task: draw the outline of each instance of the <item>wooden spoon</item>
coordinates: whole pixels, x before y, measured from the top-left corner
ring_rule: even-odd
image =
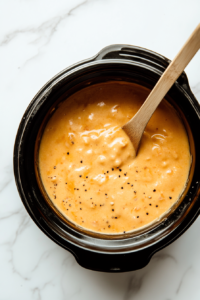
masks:
[[[187,41],[179,52],[176,56],[171,62],[165,71],[162,75],[153,89],[141,107],[131,120],[122,127],[122,128],[126,133],[129,137],[134,147],[137,154],[142,136],[145,128],[149,120],[159,104],[162,100],[166,94],[183,71],[193,57],[200,48],[200,23],[193,32]]]

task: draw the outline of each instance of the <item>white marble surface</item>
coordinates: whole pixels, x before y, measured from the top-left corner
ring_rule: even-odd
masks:
[[[85,0],[59,0],[55,1],[41,0],[0,0],[0,68],[1,90],[0,103],[1,107],[0,130],[1,141],[0,150],[0,300],[50,300],[54,299],[113,300],[143,300],[147,299],[162,300],[200,300],[200,217],[196,221],[184,235],[172,244],[155,255],[147,267],[141,270],[127,273],[115,274],[100,273],[86,270],[79,266],[72,255],[58,246],[43,234],[30,218],[23,206],[20,199],[14,182],[12,161],[14,140],[19,123],[23,113],[30,101],[43,84],[55,74],[64,68],[78,61],[92,56],[105,46],[116,43],[133,44],[151,49],[172,59],[200,20],[200,0],[170,0],[166,1],[154,0]],[[192,90],[200,102],[200,51],[186,69]]]

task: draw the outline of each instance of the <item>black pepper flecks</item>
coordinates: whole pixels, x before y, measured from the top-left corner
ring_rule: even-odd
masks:
[[[129,179],[128,177],[126,178],[122,177],[124,176],[122,175],[127,176],[127,172],[123,173],[122,169],[120,167],[116,167],[109,169],[111,172],[112,173],[112,171],[117,171],[118,168],[121,173],[120,176],[118,172],[118,177],[121,177],[125,179]],[[77,174],[77,178],[78,176],[81,178],[80,182],[83,186],[87,185],[88,180],[84,180],[84,176],[86,179],[89,177],[84,174],[80,175]],[[91,201],[90,203],[89,201],[91,209],[92,207],[94,210],[96,205],[97,207],[97,204],[93,204],[95,203],[93,201],[91,206]],[[152,200],[152,204],[147,201],[147,205],[155,207],[153,201],[155,200]],[[126,182],[121,182],[124,184],[129,184],[132,188],[134,185],[129,182],[127,182],[124,180]],[[148,194],[145,196],[143,196],[143,201],[145,197],[151,199],[155,197],[148,196]],[[114,212],[115,210],[116,209],[112,209],[110,212],[110,215],[115,215],[116,213],[116,212],[112,214],[111,211]],[[62,200],[64,203],[63,207],[66,209],[67,203],[66,205],[65,200]],[[115,219],[117,219],[121,217],[110,216],[110,218]],[[109,226],[109,228],[113,226],[112,223],[110,226],[109,223],[108,223],[106,227]],[[100,204],[100,207],[106,205],[106,203],[102,204]],[[110,172],[105,170],[106,173],[104,173],[105,175],[109,173]],[[86,195],[84,196],[89,196],[90,192],[90,187],[89,189],[89,193]],[[146,211],[146,215],[150,215],[150,213]],[[58,185],[56,184],[52,184],[55,186],[54,189]],[[77,193],[75,193],[78,197],[78,193],[80,195],[81,192]],[[132,190],[136,195],[136,191],[133,190],[133,187]],[[170,197],[167,199],[172,199],[172,197],[171,196],[167,196]],[[86,197],[88,200],[93,198]],[[80,208],[81,204],[79,207],[80,210],[82,210],[82,208],[81,206]],[[139,218],[140,216],[138,215],[137,217],[137,215],[134,217]],[[74,188],[74,190],[79,190],[78,188]],[[135,170],[138,174],[139,170]],[[104,192],[106,197],[108,194]],[[156,192],[156,189],[154,189],[153,192]],[[143,192],[141,193],[145,195],[145,192]],[[108,197],[105,198],[106,202]],[[85,184],[83,184],[83,181],[85,181]],[[80,162],[83,163],[82,159]],[[76,200],[75,202],[79,201],[80,200]],[[122,185],[121,189],[123,189],[123,187]],[[85,193],[87,190],[87,189],[85,189]],[[70,207],[69,209],[69,214],[70,212]],[[79,222],[85,222],[83,221],[79,220],[81,221]],[[80,188],[81,191],[81,186],[79,186]],[[69,155],[69,151],[67,154]],[[126,186],[124,188],[127,189]],[[160,193],[159,191],[158,189],[158,193]],[[69,206],[71,207],[71,203]],[[150,211],[151,213],[151,209],[150,207]],[[142,220],[142,216],[141,214],[141,218]],[[57,168],[57,166],[54,167]],[[115,173],[115,172],[113,173],[114,175]],[[136,176],[135,176],[136,178],[138,177]],[[68,182],[64,183],[67,184],[67,183]],[[86,198],[85,197],[81,197],[84,198]],[[81,202],[78,203],[82,204],[81,203]],[[155,206],[158,207],[158,205]],[[125,233],[125,231],[122,232]],[[56,199],[56,194],[55,197]],[[84,206],[83,208],[85,209]],[[109,177],[108,175],[107,177]],[[51,178],[53,178],[52,176]],[[136,179],[135,181],[137,181]],[[118,186],[120,187],[120,185]],[[54,192],[56,192],[55,190]],[[134,182],[134,179],[133,180]],[[129,191],[129,188],[128,189]],[[110,197],[110,194],[109,195]],[[80,199],[80,196],[79,197]],[[80,214],[81,216],[81,213]]]
[[[54,166],[54,169],[56,169],[56,166]]]
[[[69,155],[69,152],[67,152],[67,155]]]
[[[82,159],[80,162],[81,163],[83,163]]]

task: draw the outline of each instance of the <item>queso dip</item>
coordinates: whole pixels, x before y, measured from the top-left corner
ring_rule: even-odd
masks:
[[[164,99],[150,119],[143,135],[140,148],[136,157],[134,149],[128,137],[120,127],[129,121],[138,110],[151,91],[134,83],[112,82],[94,85],[83,89],[61,102],[47,123],[41,141],[39,151],[39,167],[41,179],[48,196],[59,211],[69,220],[79,226],[98,233],[117,234],[140,229],[157,221],[175,204],[184,190],[187,182],[191,161],[190,149],[187,134],[183,124],[175,109]]]

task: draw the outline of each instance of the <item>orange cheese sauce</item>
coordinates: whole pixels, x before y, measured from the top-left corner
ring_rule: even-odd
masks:
[[[104,83],[95,85],[84,89],[74,94],[60,104],[47,123],[41,140],[39,152],[39,166],[41,179],[48,196],[60,212],[68,219],[77,225],[98,233],[115,234],[139,229],[156,221],[176,203],[184,189],[187,181],[191,160],[189,145],[187,134],[182,122],[174,108],[164,100],[157,109],[146,127],[138,154],[136,158],[134,149],[128,137],[121,128],[138,110],[151,91],[136,84],[118,83]]]

